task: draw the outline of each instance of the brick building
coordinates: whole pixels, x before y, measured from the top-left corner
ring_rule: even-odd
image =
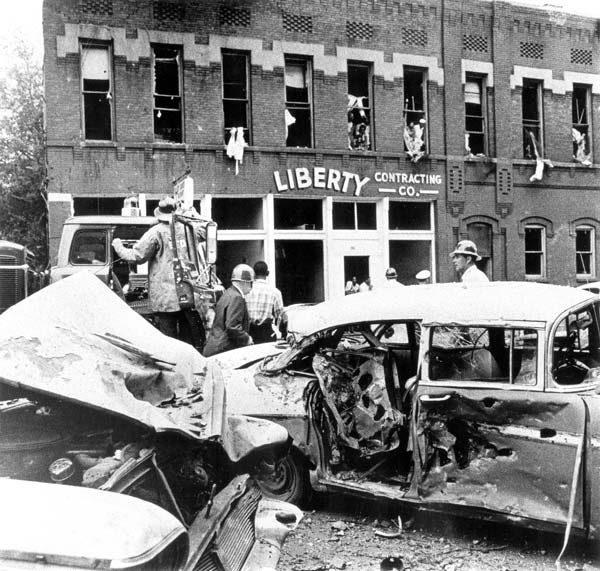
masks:
[[[600,155],[600,29],[598,20],[495,1],[457,0],[175,0],[44,0],[44,26],[51,245],[55,253],[62,222],[67,214],[119,213],[124,198],[139,194],[149,213],[178,176],[190,168],[202,214],[219,222],[219,273],[225,278],[236,262],[266,259],[287,303],[317,301],[343,293],[345,280],[370,275],[377,286],[389,265],[397,268],[402,283],[413,283],[417,271],[430,267],[436,282],[455,279],[448,255],[458,238],[474,238],[483,254],[482,267],[492,280],[536,280],[570,285],[597,279],[600,209],[596,156]]]

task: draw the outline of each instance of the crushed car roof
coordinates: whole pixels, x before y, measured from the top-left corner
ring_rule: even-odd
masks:
[[[56,282],[8,309],[0,317],[0,383],[26,389],[94,407],[137,421],[158,431],[173,431],[197,438],[220,435],[222,430],[222,410],[213,410],[215,403],[223,402],[217,393],[223,386],[220,369],[202,356],[190,345],[165,336],[133,310],[94,275],[85,271]]]
[[[546,321],[552,319],[563,310],[595,297],[593,295],[578,288],[526,282],[491,282],[486,284],[469,284],[455,283],[406,286],[402,288],[378,289],[326,301],[305,309],[297,317],[296,331],[304,335],[309,335],[327,328],[362,322],[397,321],[413,319],[441,322],[453,322],[457,320],[474,321],[483,319],[491,321],[502,320],[525,320]]]

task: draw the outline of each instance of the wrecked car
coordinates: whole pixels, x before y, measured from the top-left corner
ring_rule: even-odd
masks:
[[[265,500],[251,475],[259,479],[289,447],[289,437],[285,428],[264,420],[227,414],[224,384],[219,368],[185,343],[166,337],[117,297],[91,273],[82,272],[47,287],[0,315],[0,477],[82,487],[130,495],[157,505],[173,515],[186,528],[189,542],[184,568],[247,570],[275,566],[286,534],[298,524],[301,514],[295,505]]]
[[[238,369],[226,371],[226,382],[237,387],[232,409],[276,421],[287,427],[294,438],[293,455],[276,472],[272,487],[283,497],[297,501],[313,489],[398,501],[412,507],[512,522],[540,529],[571,530],[593,538],[600,535],[599,465],[600,405],[600,326],[598,297],[577,288],[519,282],[498,282],[487,284],[443,284],[406,287],[399,293],[371,292],[319,304],[313,308],[314,331],[286,349],[256,362],[247,359]]]

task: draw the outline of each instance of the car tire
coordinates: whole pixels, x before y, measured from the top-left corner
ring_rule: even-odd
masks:
[[[257,478],[257,483],[264,495],[269,498],[289,502],[299,506],[306,504],[309,500],[311,495],[311,488],[309,478],[309,469],[308,464],[300,452],[293,450],[278,462],[270,475],[264,475]]]

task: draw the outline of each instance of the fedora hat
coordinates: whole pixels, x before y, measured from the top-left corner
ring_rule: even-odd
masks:
[[[161,199],[157,207],[154,211],[154,216],[159,220],[163,222],[170,222],[171,216],[176,210],[176,204],[174,198],[166,197]]]
[[[478,253],[476,244],[470,240],[460,240],[457,244],[453,252],[451,252],[450,256],[457,255],[473,256],[477,262],[482,259]]]

